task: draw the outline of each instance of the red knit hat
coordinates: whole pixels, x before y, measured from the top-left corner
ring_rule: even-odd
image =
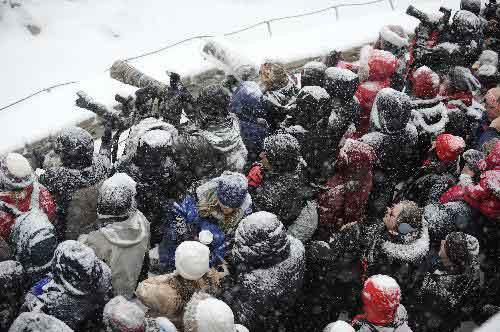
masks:
[[[414,94],[416,97],[424,99],[429,98],[433,98],[437,96],[439,92],[440,85],[440,81],[439,77],[436,73],[426,66],[422,66],[416,70],[412,76],[412,80],[414,92]]]
[[[455,161],[462,154],[465,149],[465,144],[464,140],[460,137],[449,134],[442,134],[437,137],[436,142],[436,152],[438,157],[440,161],[449,162]]]
[[[366,319],[370,322],[377,325],[385,325],[393,322],[398,308],[400,304],[401,296],[400,288],[397,282],[391,277],[384,275],[376,275],[371,277],[365,282],[363,291],[362,292],[362,297]]]

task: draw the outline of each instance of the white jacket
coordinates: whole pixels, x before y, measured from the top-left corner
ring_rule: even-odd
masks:
[[[131,298],[133,296],[142,267],[144,258],[146,253],[149,249],[150,233],[150,223],[140,211],[136,211],[127,220],[110,224],[86,235],[82,235],[79,240],[93,249],[98,257],[110,266],[112,273],[112,283],[115,296],[121,295],[127,298]]]

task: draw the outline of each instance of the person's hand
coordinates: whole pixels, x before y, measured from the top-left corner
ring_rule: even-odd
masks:
[[[494,119],[491,123],[489,127],[494,128],[496,130],[500,132],[500,117],[498,117]]]

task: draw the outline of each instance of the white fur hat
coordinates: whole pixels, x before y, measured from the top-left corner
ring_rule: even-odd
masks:
[[[354,328],[351,325],[344,321],[338,320],[338,321],[331,323],[328,325],[327,325],[323,331],[324,332],[355,332]]]
[[[185,241],[178,246],[175,253],[175,261],[176,271],[184,278],[188,280],[197,280],[203,277],[209,271],[209,259],[210,251],[207,246],[196,241]]]

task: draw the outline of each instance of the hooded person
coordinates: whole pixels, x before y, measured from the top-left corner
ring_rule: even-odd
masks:
[[[248,191],[248,181],[243,174],[225,171],[221,176],[210,180],[197,187],[194,193],[188,193],[182,202],[173,204],[171,209],[167,211],[164,223],[165,227],[164,237],[160,246],[160,262],[164,271],[172,271],[175,265],[175,252],[177,245],[184,241],[197,239],[210,246],[210,266],[216,266],[224,263],[227,250],[231,248],[235,230],[242,219],[252,212],[252,199]]]
[[[317,205],[313,200],[313,191],[307,182],[303,173],[299,143],[294,137],[288,134],[278,134],[267,137],[264,143],[264,151],[261,155],[261,163],[254,165],[248,175],[249,190],[252,196],[255,211],[266,211],[275,214],[278,218],[287,228],[289,233],[304,242],[311,238],[317,227],[318,220]]]
[[[334,142],[331,138],[331,134],[328,129],[330,112],[326,105],[330,97],[324,88],[317,86],[305,86],[300,90],[295,99],[294,105],[296,108],[292,114],[283,122],[288,126],[285,130],[296,137],[300,143],[301,149],[301,154],[306,162],[311,178],[324,178],[329,171],[328,167],[333,156],[331,151],[335,150]]]
[[[272,131],[278,128],[280,123],[285,119],[289,111],[286,107],[291,100],[299,91],[298,87],[294,83],[281,63],[272,61],[269,61],[262,64],[259,73],[259,78],[262,85],[264,93],[263,98],[264,107],[266,111],[268,122]]]
[[[447,107],[451,109],[458,108],[457,103],[462,103],[467,107],[472,106],[473,95],[481,86],[480,82],[473,75],[469,68],[456,66],[450,69],[441,88],[440,95],[444,96],[448,99],[447,103]]]
[[[325,70],[325,89],[330,96],[328,103],[324,106],[330,114],[328,120],[328,131],[332,140],[331,145],[335,151],[337,149],[342,137],[347,134],[348,129],[352,127],[356,128],[359,127],[359,122],[362,110],[359,101],[354,97],[359,85],[359,76],[351,71],[347,69],[332,67]]]
[[[52,316],[43,313],[35,312],[26,312],[19,315],[11,326],[8,331],[11,332],[74,332],[70,327],[60,320]]]
[[[193,295],[191,299],[187,304],[185,308],[183,320],[185,332],[248,332],[248,329],[241,325],[234,323],[234,315],[230,307],[222,301],[217,299],[206,293],[198,292]]]
[[[377,96],[378,92],[391,86],[391,78],[396,71],[397,65],[397,60],[393,54],[389,52],[381,50],[375,50],[368,46],[361,49],[360,56],[360,67],[358,71],[360,82],[355,95],[359,102],[362,109],[361,120],[359,128],[356,128],[359,136],[366,134],[369,130],[370,126],[370,114]]]
[[[230,295],[227,301],[233,310],[238,321],[252,331],[258,331],[275,330],[281,323],[274,317],[277,311],[285,313],[292,307],[302,286],[305,268],[305,250],[303,244],[291,235],[287,235],[285,227],[274,214],[262,211],[251,214],[239,224],[235,237],[235,243],[231,253],[231,260],[234,271],[233,275],[234,283],[229,291]]]
[[[363,136],[360,140],[373,148],[377,157],[377,167],[375,168],[374,185],[370,201],[369,208],[373,212],[375,216],[381,217],[393,196],[394,186],[400,181],[407,178],[412,169],[416,166],[414,160],[417,159],[415,148],[418,138],[418,134],[416,128],[409,122],[411,114],[408,96],[395,90],[388,88],[380,91],[377,96],[371,113],[372,125],[375,131]]]
[[[97,256],[111,268],[113,290],[115,295],[122,295],[127,298],[131,298],[134,294],[149,248],[150,227],[147,219],[137,208],[135,203],[136,183],[127,175],[123,173],[117,173],[110,178],[104,181],[99,191],[97,210],[97,223],[98,229],[80,236],[79,241],[93,249]]]
[[[332,232],[338,231],[343,225],[356,222],[361,223],[364,218],[368,201],[373,185],[373,169],[376,158],[374,151],[369,145],[355,140],[347,139],[344,145],[340,150],[335,167],[337,171],[334,176],[329,179],[326,184],[329,190],[321,194],[318,199],[319,211],[319,225],[317,233],[318,238],[327,241],[330,237]]]
[[[53,256],[58,244],[55,227],[50,222],[45,214],[39,211],[33,211],[17,218],[16,222],[12,228],[10,240],[12,253],[15,259],[22,264],[26,274],[27,284],[31,286],[39,281],[50,272]]]
[[[174,145],[176,141],[177,131],[175,128],[164,128],[162,129],[153,129],[139,135],[137,146],[129,162],[122,162],[116,168],[118,172],[125,173],[135,181],[134,190],[134,194],[138,210],[142,212],[146,218],[151,224],[152,232],[151,241],[154,245],[161,240],[162,212],[171,200],[176,199],[184,189],[187,183],[184,184],[177,164],[173,157],[175,152]]]
[[[7,330],[17,316],[20,308],[22,304],[22,300],[24,295],[25,282],[25,274],[22,266],[19,262],[12,260],[7,260],[0,263],[0,330],[5,331]]]
[[[466,146],[464,140],[460,137],[445,133],[447,134],[439,134],[433,144],[434,148],[429,153],[428,159],[424,161],[423,165],[412,178],[410,178],[404,188],[398,193],[398,197],[403,197],[407,199],[415,201],[419,206],[423,207],[432,203],[438,203],[442,195],[450,188],[456,184],[459,178],[459,165],[460,157]]]
[[[103,180],[107,178],[111,167],[111,130],[106,128],[99,153],[94,156],[94,140],[90,133],[78,127],[71,127],[63,130],[56,138],[56,151],[61,159],[62,165],[58,167],[50,167],[40,178],[40,183],[46,186],[56,201],[58,221],[57,229],[59,239],[76,239],[80,233],[80,228],[84,227],[95,221],[97,197],[98,190]]]
[[[68,240],[59,244],[54,254],[51,273],[35,285],[26,296],[23,306],[24,311],[39,311],[53,316],[64,322],[73,329],[77,330],[94,327],[100,323],[103,308],[108,301],[112,292],[111,273],[109,267],[96,256],[91,248],[73,240]]]
[[[416,328],[420,331],[431,331],[453,330],[468,317],[478,303],[479,283],[479,264],[478,260],[479,250],[479,242],[475,237],[461,232],[451,232],[441,242],[438,264],[430,265],[430,269],[424,276],[413,298],[416,302],[415,314]]]
[[[52,223],[56,221],[56,205],[48,189],[38,182],[31,166],[26,158],[17,153],[10,153],[0,159],[0,235],[3,239],[8,240],[10,236],[12,227],[16,221],[17,216],[34,210],[40,211],[45,214]]]
[[[323,87],[325,80],[325,72],[327,68],[325,64],[321,62],[317,61],[310,61],[305,64],[302,69],[301,74],[301,78],[300,80],[302,88],[308,86],[318,86]]]
[[[248,152],[242,139],[239,121],[236,114],[230,113],[230,94],[228,90],[220,85],[215,84],[202,88],[196,101],[196,117],[192,125],[185,128],[179,137],[175,150],[184,152],[176,154],[176,160],[189,186],[194,181],[220,175],[224,169],[241,173],[246,164]]]
[[[374,46],[374,49],[384,50],[393,54],[398,60],[397,68],[391,79],[391,87],[401,92],[404,87],[408,70],[408,65],[410,56],[408,51],[410,46],[409,41],[409,36],[401,26],[397,25],[385,25],[380,30],[378,39]]]
[[[265,109],[262,102],[263,95],[257,83],[252,81],[242,81],[234,92],[231,98],[231,112],[235,114],[238,118],[240,126],[242,139],[249,153],[249,160],[255,160],[258,155],[261,151],[264,139],[268,134],[268,128]]]
[[[141,302],[153,312],[166,317],[174,323],[179,330],[182,331],[182,316],[186,305],[196,292],[201,291],[217,296],[220,292],[220,287],[222,280],[226,275],[226,272],[219,272],[214,269],[209,269],[209,259],[210,251],[208,247],[200,242],[192,241],[185,241],[178,246],[175,253],[175,262],[176,270],[172,273],[149,278],[140,283],[136,291],[136,295]]]
[[[380,331],[397,332],[412,332],[405,320],[401,318],[403,312],[407,312],[401,304],[401,291],[397,282],[389,276],[385,275],[374,275],[365,281],[361,296],[363,303],[363,309],[364,313],[355,317],[352,323],[356,330],[360,332]]]
[[[106,328],[106,332],[146,332],[145,312],[135,303],[128,301],[122,296],[117,296],[112,299],[105,305],[103,313],[103,322]]]
[[[481,84],[481,92],[485,94],[489,89],[496,87],[500,77],[498,70],[498,66],[499,60],[498,55],[495,51],[489,50],[484,50],[479,58],[472,67],[473,72],[476,77]]]

